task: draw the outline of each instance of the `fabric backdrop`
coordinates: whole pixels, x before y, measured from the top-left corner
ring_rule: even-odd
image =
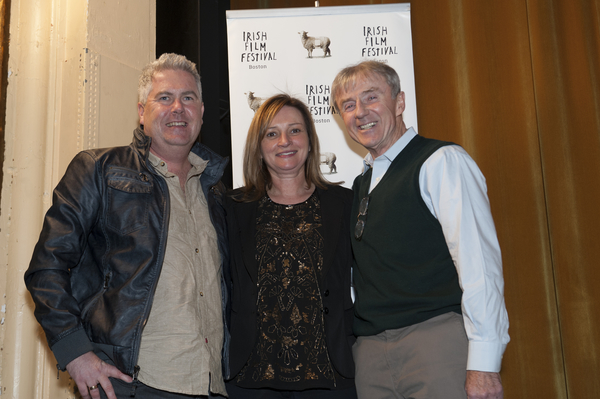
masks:
[[[490,200],[503,254],[506,302],[509,314],[511,339],[504,357],[502,374],[506,398],[555,398],[586,399],[600,397],[600,247],[596,241],[600,236],[600,6],[598,0],[413,0],[411,4],[414,62],[419,131],[421,135],[459,143],[474,157],[487,179]],[[305,7],[314,5],[313,1],[230,0],[231,9]],[[395,3],[391,1],[349,1],[321,0],[320,6]]]

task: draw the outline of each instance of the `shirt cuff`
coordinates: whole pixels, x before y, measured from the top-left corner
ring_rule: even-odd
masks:
[[[486,372],[499,372],[501,368],[501,363],[503,354],[506,348],[506,344],[486,342],[480,342],[470,341],[468,348],[467,370],[481,371]]]

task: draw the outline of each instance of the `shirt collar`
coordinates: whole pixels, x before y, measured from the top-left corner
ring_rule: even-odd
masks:
[[[415,130],[411,126],[386,152],[376,159],[384,158],[388,160],[390,164],[397,156],[408,144],[417,134]],[[375,161],[369,151],[363,160],[364,167],[362,174],[366,173],[366,171],[371,167]]]
[[[193,152],[190,152],[188,156],[188,160],[192,166],[191,175],[198,175],[202,173],[205,169],[209,161],[203,159],[199,156]],[[155,169],[158,172],[162,175],[166,177],[173,176],[173,174],[168,171],[168,166],[166,162],[150,151],[148,159],[150,163]]]

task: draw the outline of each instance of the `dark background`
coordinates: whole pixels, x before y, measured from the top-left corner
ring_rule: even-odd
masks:
[[[156,31],[156,57],[169,52],[181,54],[197,64],[202,79],[203,99],[205,107],[200,142],[223,156],[231,157],[231,129],[230,125],[226,25],[226,11],[230,6],[229,0],[178,0],[175,8],[173,0],[157,0]],[[231,162],[223,175],[223,181],[228,187],[232,186]],[[201,49],[204,57],[200,57]]]

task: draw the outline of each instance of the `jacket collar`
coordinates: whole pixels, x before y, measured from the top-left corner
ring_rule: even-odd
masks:
[[[203,173],[203,188],[206,184],[207,188],[214,185],[220,180],[229,161],[229,157],[222,157],[204,145],[197,143],[190,150],[209,163]],[[146,164],[148,166],[148,160],[152,139],[152,138],[144,134],[143,126],[138,126],[133,133],[133,137],[132,146],[140,155]]]
[[[148,136],[146,136],[143,130],[143,126],[138,126],[135,130],[134,128],[132,146],[141,156],[146,163],[148,158],[151,143],[152,139]]]

